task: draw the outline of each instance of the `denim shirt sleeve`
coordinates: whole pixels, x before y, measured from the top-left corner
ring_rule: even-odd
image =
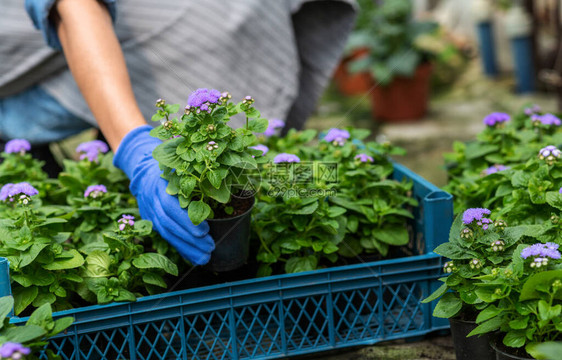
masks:
[[[62,48],[57,34],[55,25],[50,21],[49,16],[50,10],[57,0],[25,0],[25,7],[28,14],[32,20],[35,27],[41,31],[46,42],[49,46],[57,50],[61,50]],[[116,0],[98,0],[106,4],[110,13],[113,22],[115,22],[116,14]]]

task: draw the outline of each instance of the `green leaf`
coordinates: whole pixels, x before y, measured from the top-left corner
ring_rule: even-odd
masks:
[[[207,178],[211,184],[212,185],[217,189],[218,189],[221,187],[222,179],[221,174],[217,171],[212,171],[212,170],[207,172]]]
[[[407,77],[412,77],[417,67],[421,60],[421,56],[420,53],[412,49],[407,49],[405,50],[396,52],[390,56],[387,62],[396,74],[401,75]]]
[[[145,273],[142,278],[144,282],[144,283],[153,285],[158,286],[163,288],[167,288],[167,285],[163,278],[159,275],[155,273]]]
[[[254,119],[249,121],[248,124],[248,129],[253,132],[258,133],[263,133],[267,130],[268,126],[269,123],[267,119],[261,118],[257,118],[259,119]]]
[[[501,317],[497,316],[490,319],[480,324],[467,335],[467,337],[473,336],[475,335],[482,334],[494,331],[500,328],[500,327],[503,323],[503,321]]]
[[[181,167],[183,160],[176,154],[176,149],[179,144],[185,140],[181,137],[179,138],[174,138],[166,141],[156,147],[153,151],[153,157],[161,164],[167,167],[174,169]]]
[[[509,326],[513,329],[526,329],[528,325],[529,316],[524,316],[526,317],[519,317],[509,322]]]
[[[539,318],[541,320],[545,320],[543,321],[551,320],[558,317],[560,314],[562,310],[562,305],[559,304],[554,306],[549,305],[545,300],[541,300],[538,302]]]
[[[562,210],[562,194],[561,194],[557,191],[551,191],[546,193],[546,200],[548,204],[560,210]]]
[[[336,206],[331,206],[328,210],[328,216],[331,217],[337,217],[343,215],[347,210],[344,208]]]
[[[303,257],[293,257],[289,259],[285,265],[285,271],[288,273],[293,273],[316,270],[317,264],[317,258],[313,255]]]
[[[231,194],[229,188],[227,187],[225,182],[222,182],[219,190],[213,187],[208,180],[204,180],[201,187],[205,194],[206,195],[223,204],[227,203],[230,199]]]
[[[515,330],[517,331],[511,331],[507,332],[507,333],[503,339],[503,344],[509,347],[517,348],[521,347],[525,345],[526,339],[525,331],[519,331]]]
[[[46,334],[46,330],[39,326],[35,325],[28,325],[26,326],[19,326],[5,329],[2,334],[4,341],[14,342],[19,343],[24,343],[31,342],[37,340],[41,338]]]
[[[65,253],[73,257],[63,259],[61,260],[57,260],[51,263],[42,265],[43,268],[47,270],[63,270],[75,268],[82,266],[84,263],[84,259],[80,253],[76,249],[72,249]]]
[[[190,219],[194,225],[198,225],[207,219],[211,213],[211,209],[209,205],[202,201],[191,201],[188,207],[188,215]]]
[[[14,311],[15,315],[18,315],[24,310],[37,298],[38,294],[38,288],[34,286],[26,288],[17,288],[13,290],[14,304]]]
[[[39,307],[43,305],[44,304],[53,304],[56,300],[56,296],[53,294],[49,292],[45,293],[39,293],[37,297],[35,299],[32,304],[35,307]]]
[[[180,190],[182,194],[186,197],[190,197],[190,196],[194,189],[196,185],[197,181],[196,179],[190,176],[188,177],[182,177],[180,181]]]
[[[28,249],[20,254],[20,257],[21,261],[19,265],[20,269],[32,263],[42,250],[50,244],[42,243],[35,243]]]
[[[471,160],[479,158],[491,153],[498,151],[499,149],[497,145],[489,144],[482,144],[478,142],[472,142],[467,144],[465,152],[467,160]]]
[[[560,354],[562,354],[562,342],[543,342],[545,343],[532,344],[526,345],[526,351],[536,359],[540,359],[557,360],[560,358]]]
[[[445,294],[448,288],[448,287],[445,282],[441,286],[430,295],[428,297],[421,301],[423,303],[427,303],[435,300],[442,296],[444,294]]]
[[[4,325],[4,320],[12,310],[14,305],[14,300],[12,296],[5,296],[0,298],[0,329],[2,329]]]
[[[134,266],[140,269],[161,269],[172,275],[177,276],[178,274],[178,269],[176,265],[169,259],[165,256],[157,253],[145,253],[140,255],[132,261]]]
[[[33,311],[25,325],[36,325],[45,328],[48,324],[52,322],[52,309],[49,303],[45,303],[35,310]]]
[[[500,314],[503,310],[499,308],[498,308],[494,305],[489,305],[489,306],[482,310],[478,315],[476,321],[476,323],[481,323],[494,317],[495,317]]]
[[[531,275],[523,285],[520,295],[519,301],[522,301],[536,299],[541,299],[543,296],[537,289],[545,286],[550,287],[554,280],[562,280],[562,270],[551,270],[547,271],[544,271]],[[562,299],[562,295],[559,290],[555,295],[555,299]]]
[[[452,293],[445,293],[436,305],[432,316],[443,318],[450,318],[454,316],[461,310],[462,306],[462,301]]]
[[[447,258],[454,260],[471,259],[475,257],[472,254],[468,253],[467,250],[460,246],[455,243],[449,242],[440,245],[434,249],[434,252]]]
[[[389,227],[385,228],[379,229],[373,231],[373,236],[380,241],[386,243],[390,245],[406,245],[409,241],[409,237],[407,229],[403,227]]]
[[[50,338],[51,337],[67,329],[74,321],[75,320],[71,317],[66,317],[55,320],[55,324],[53,328],[49,333]]]
[[[287,214],[300,215],[309,215],[315,212],[319,205],[317,201],[300,208],[296,209],[287,209],[286,212]]]
[[[86,268],[83,275],[86,277],[90,277],[94,278],[99,277],[106,277],[112,274],[110,270],[111,263],[111,259],[110,255],[105,252],[100,250],[95,250],[88,255],[86,259]]]

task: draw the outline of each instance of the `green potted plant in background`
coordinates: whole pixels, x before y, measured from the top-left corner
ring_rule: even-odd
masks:
[[[347,96],[360,95],[368,92],[374,84],[370,71],[363,69],[359,71],[351,71],[349,65],[355,60],[368,56],[369,51],[366,45],[369,35],[367,30],[374,14],[376,10],[376,6],[373,0],[358,0],[359,9],[355,23],[355,27],[347,42],[342,60],[336,69],[333,78],[339,92]]]
[[[268,128],[268,121],[260,117],[259,111],[253,107],[254,100],[249,95],[237,104],[229,103],[230,95],[214,89],[198,89],[190,95],[183,116],[174,119],[171,115],[179,110],[179,105],[170,105],[159,99],[156,104],[158,111],[152,118],[153,122],[162,120],[162,124],[150,133],[164,142],[154,150],[153,155],[163,171],[162,177],[169,181],[167,192],[178,197],[180,206],[186,209],[190,220],[196,225],[208,219],[211,235],[217,243],[207,268],[214,271],[228,271],[241,266],[246,262],[249,251],[250,217],[254,201],[253,191],[249,189],[251,170],[257,169],[257,161],[263,151],[250,148],[258,143],[254,133],[263,133]],[[234,130],[226,124],[235,114],[243,114],[246,118],[246,125]]]
[[[362,37],[365,41],[362,45],[368,49],[368,55],[354,61],[349,67],[351,72],[370,71],[375,81],[375,86],[372,91],[373,111],[374,116],[383,120],[403,121],[421,118],[426,112],[430,89],[431,66],[430,61],[434,54],[418,45],[416,41],[421,35],[435,33],[438,27],[435,23],[414,21],[411,19],[412,5],[410,0],[385,1],[373,11],[373,15]]]

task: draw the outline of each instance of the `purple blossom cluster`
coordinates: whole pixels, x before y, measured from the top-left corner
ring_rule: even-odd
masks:
[[[124,214],[118,221],[118,227],[120,231],[124,231],[127,226],[131,227],[132,228],[134,226],[135,222],[135,217],[131,215],[126,215]]]
[[[526,259],[530,257],[534,256],[542,258],[559,259],[561,258],[561,254],[559,250],[558,251],[559,245],[551,242],[546,243],[537,243],[523,249],[520,254],[521,258]]]
[[[251,148],[257,150],[262,151],[262,156],[264,156],[268,153],[269,149],[268,147],[262,144],[260,144],[250,147]]]
[[[524,113],[528,116],[529,116],[540,113],[541,111],[541,107],[535,104],[533,106],[525,108],[524,111]]]
[[[539,159],[543,160],[546,159],[547,161],[552,163],[555,159],[560,157],[561,153],[561,152],[557,147],[553,145],[550,145],[543,148],[539,151]]]
[[[29,355],[31,353],[31,349],[26,347],[19,343],[11,342],[4,342],[0,347],[0,359],[4,359],[8,360],[9,359],[16,360],[23,359],[23,356]]]
[[[488,226],[486,225],[492,223],[490,222],[492,221],[484,217],[484,215],[488,215],[492,212],[488,209],[484,208],[468,208],[463,214],[462,220],[465,225],[470,224],[477,220],[477,225],[482,226],[484,230],[487,230]],[[484,228],[485,224],[487,228]]]
[[[350,134],[347,130],[335,128],[331,128],[328,132],[323,139],[325,141],[337,146],[337,145],[342,146],[345,144],[346,140],[350,138]]]
[[[22,182],[14,184],[12,183],[5,184],[0,190],[0,201],[8,201],[12,202],[17,195],[21,195],[29,197],[33,196],[38,194],[38,190],[33,187],[33,186],[26,182]]]
[[[105,142],[98,140],[93,140],[91,141],[85,142],[78,145],[75,151],[80,154],[80,160],[86,159],[91,162],[97,162],[99,153],[105,153],[109,151],[109,147]]]
[[[556,116],[552,114],[548,113],[547,114],[541,115],[536,114],[531,117],[533,123],[547,125],[553,125],[558,126],[562,125],[562,121]]]
[[[510,169],[511,168],[500,164],[496,164],[484,170],[484,174],[487,175]]]
[[[15,139],[8,141],[5,146],[4,151],[6,153],[18,153],[22,155],[31,150],[31,146],[29,142],[27,140],[23,139]]]
[[[508,122],[510,119],[510,115],[506,113],[496,112],[495,112],[488,115],[483,119],[483,123],[487,126],[495,126],[502,123]]]
[[[299,163],[301,159],[297,156],[293,154],[283,153],[276,155],[273,161],[275,163]]]
[[[273,118],[269,120],[269,122],[268,127],[263,134],[264,136],[269,137],[277,134],[278,129],[282,129],[285,125],[285,123],[282,119]]]
[[[362,153],[359,154],[355,156],[355,159],[358,160],[363,163],[370,162],[370,163],[374,162],[374,158],[366,154]]]
[[[84,193],[84,197],[87,198],[87,197],[96,198],[102,195],[107,192],[107,188],[103,185],[99,184],[101,185],[89,185]]]
[[[202,111],[209,111],[209,104],[216,104],[221,96],[221,92],[215,89],[200,88],[191,93],[191,94],[188,98],[188,106],[193,107],[198,107]]]

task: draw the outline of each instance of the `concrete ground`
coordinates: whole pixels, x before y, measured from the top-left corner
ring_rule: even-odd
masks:
[[[443,153],[452,151],[452,143],[457,140],[464,141],[474,139],[475,135],[483,129],[482,118],[493,111],[513,113],[529,104],[538,104],[546,112],[557,112],[555,93],[546,93],[519,95],[514,92],[514,78],[508,75],[493,79],[484,78],[477,59],[468,63],[463,72],[449,90],[431,99],[430,110],[426,117],[418,122],[407,124],[380,124],[371,120],[368,96],[349,98],[344,98],[332,90],[326,94],[315,116],[307,123],[307,127],[322,130],[332,127],[353,126],[373,129],[378,138],[385,138],[407,150],[408,155],[397,160],[440,187],[446,183],[446,173],[443,166]],[[432,336],[416,342],[396,341],[335,353],[319,354],[308,359],[329,360],[343,359],[356,360],[440,360],[455,359],[452,340],[450,336]]]

